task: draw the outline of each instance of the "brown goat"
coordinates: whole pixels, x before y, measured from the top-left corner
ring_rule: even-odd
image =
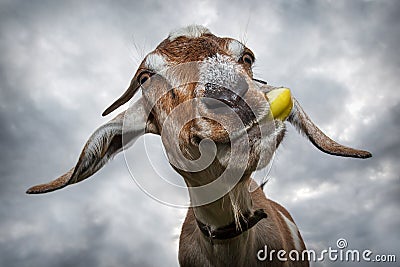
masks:
[[[142,97],[127,110],[96,130],[86,143],[75,167],[59,178],[49,183],[32,187],[26,192],[32,194],[49,192],[82,181],[96,172],[113,156],[138,137],[146,133],[160,134],[171,165],[183,178],[188,188],[191,201],[180,237],[179,260],[181,266],[309,266],[308,260],[282,260],[277,252],[265,261],[259,259],[258,254],[266,245],[269,251],[302,252],[307,249],[293,219],[285,208],[267,198],[261,188],[251,178],[252,172],[266,166],[284,137],[285,121],[271,117],[267,94],[275,88],[253,78],[252,69],[255,57],[251,50],[235,39],[218,37],[202,26],[189,26],[173,32],[145,57],[133,78],[127,91],[102,114],[108,114],[131,99],[138,90],[142,88]],[[329,138],[318,129],[303,111],[296,99],[292,97],[293,107],[287,119],[317,147],[326,153],[346,157],[367,158],[371,156],[369,152],[357,150],[340,145]]]

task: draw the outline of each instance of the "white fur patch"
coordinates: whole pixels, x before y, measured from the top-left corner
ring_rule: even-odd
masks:
[[[225,55],[217,54],[212,57],[207,58],[201,63],[200,68],[200,75],[199,80],[201,84],[211,83],[228,88],[234,88],[239,77],[240,73],[240,67],[229,57]]]
[[[295,249],[299,251],[301,250],[301,244],[298,233],[298,229],[296,225],[290,220],[281,212],[279,211],[280,214],[284,220],[288,227],[290,231],[292,238],[294,242]]]
[[[235,60],[239,60],[240,57],[243,53],[244,49],[244,45],[239,42],[240,41],[235,40],[231,40],[229,43],[228,47],[229,51],[231,54],[235,59]]]
[[[199,25],[188,25],[190,26],[180,28],[172,31],[169,35],[168,37],[169,41],[172,41],[179,37],[196,38],[197,38],[207,33],[212,33],[206,27]]]
[[[145,64],[147,68],[148,68],[156,72],[159,72],[163,70],[167,67],[167,62],[165,58],[161,55],[157,53],[150,53],[146,58]]]

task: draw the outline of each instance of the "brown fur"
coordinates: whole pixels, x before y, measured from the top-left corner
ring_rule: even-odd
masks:
[[[299,262],[285,261],[279,261],[276,257],[272,262],[266,261],[258,261],[256,253],[266,245],[268,246],[268,250],[284,250],[288,252],[295,249],[294,242],[286,223],[278,212],[283,213],[288,219],[294,223],[294,221],[287,210],[279,204],[267,198],[261,189],[257,188],[251,195],[254,210],[262,208],[267,213],[268,217],[262,220],[253,228],[249,230],[241,236],[229,240],[223,241],[214,240],[212,245],[210,240],[201,233],[197,225],[195,216],[192,208],[189,208],[181,231],[179,247],[179,261],[181,266],[280,266],[308,266],[308,261]],[[298,236],[300,240],[301,250],[307,249],[298,231]],[[223,259],[229,259],[225,262],[221,261],[220,252],[224,255]],[[242,254],[238,253],[237,249],[241,250]]]

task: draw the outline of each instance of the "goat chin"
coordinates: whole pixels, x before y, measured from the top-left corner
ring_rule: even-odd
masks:
[[[280,143],[286,130],[284,122],[280,121],[275,121],[275,127],[272,133],[254,138],[253,132],[253,128],[246,133],[237,138],[228,144],[222,144],[217,146],[218,148],[217,159],[224,168],[233,167],[245,169],[245,173],[248,174],[256,170],[259,170],[267,166]],[[232,155],[231,150],[233,146],[238,154]]]

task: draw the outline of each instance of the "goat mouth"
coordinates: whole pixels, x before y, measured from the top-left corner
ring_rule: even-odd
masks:
[[[233,144],[245,140],[242,138],[246,138],[250,144],[254,144],[259,140],[263,138],[262,135],[265,134],[265,128],[273,124],[274,126],[274,122],[270,121],[268,116],[261,116],[257,119],[252,119],[249,123],[245,124],[238,125],[235,129],[229,130],[222,125],[219,126],[223,128],[217,131],[220,133],[218,135],[210,134],[201,130],[197,129],[193,132],[192,138],[191,142],[198,145],[202,139],[207,138],[211,138],[215,143],[225,144],[229,143]],[[253,112],[251,116],[255,116]],[[209,121],[214,121],[204,118]]]
[[[270,115],[269,107],[264,95],[256,91],[249,91],[242,97],[237,94],[226,94],[215,97],[204,95],[197,96],[195,104],[197,113],[199,120],[194,123],[193,136],[197,135],[200,139],[209,138],[218,143],[225,144],[231,142],[239,142],[245,138],[255,142],[260,139],[272,132],[263,130],[267,128],[272,130],[269,126],[274,124],[273,119]]]
[[[257,122],[257,118],[254,112],[249,106],[242,98],[238,97],[238,98],[233,100],[221,98],[222,99],[213,99],[210,101],[207,99],[203,101],[209,112],[211,112],[219,116],[231,116],[235,114],[237,115],[243,124],[243,125],[247,127],[252,125]]]

